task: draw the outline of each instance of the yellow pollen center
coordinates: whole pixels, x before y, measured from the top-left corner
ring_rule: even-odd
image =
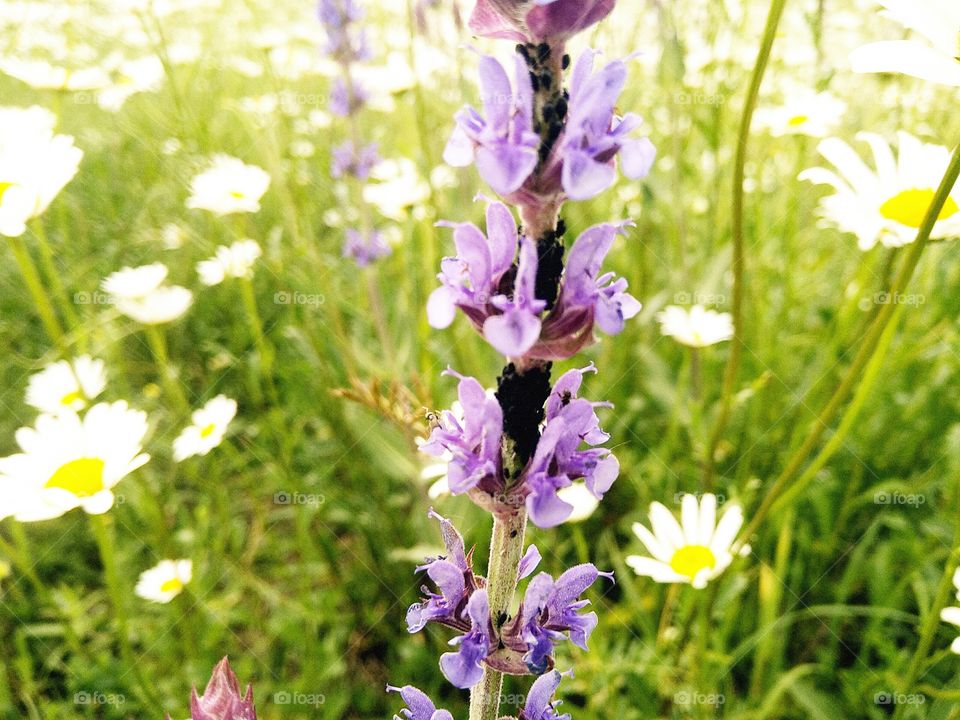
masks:
[[[674,554],[670,562],[671,569],[678,574],[693,578],[704,569],[713,569],[716,564],[716,559],[713,553],[708,547],[701,545],[688,545],[678,549]]]
[[[0,181],[0,202],[2,202],[4,194],[9,188],[13,186],[13,183],[10,182]]]
[[[240,191],[236,190],[230,191],[230,196],[236,199],[241,199],[244,197],[244,193]]]
[[[919,228],[933,200],[935,193],[933,189],[909,189],[901,192],[885,201],[880,208],[880,213],[885,218],[911,228]],[[952,197],[948,197],[936,220],[942,220],[955,214],[960,208],[957,203]]]
[[[162,583],[159,590],[164,593],[173,592],[178,592],[182,590],[184,586],[183,582],[178,578],[172,578]]]
[[[80,498],[89,497],[105,489],[103,475],[105,462],[98,458],[80,458],[68,462],[58,468],[46,483],[45,488],[57,488],[65,490]]]
[[[216,426],[214,423],[210,423],[201,429],[200,434],[201,438],[207,438],[212,435],[216,428]]]
[[[60,404],[66,407],[71,406],[78,401],[82,401],[84,398],[83,394],[79,391],[74,391],[64,395],[60,400]]]
[[[794,127],[802,125],[809,121],[809,116],[800,114],[802,115],[796,115],[790,118],[787,122],[788,125]]]

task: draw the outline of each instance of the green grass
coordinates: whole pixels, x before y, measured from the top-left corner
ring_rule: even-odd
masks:
[[[330,148],[347,135],[341,123],[303,134],[295,121],[323,105],[329,77],[244,77],[222,62],[234,52],[262,60],[252,38],[273,13],[233,8],[224,15],[180,13],[163,21],[170,32],[194,26],[208,50],[153,92],[135,95],[118,114],[0,76],[3,105],[46,105],[86,153],[79,173],[42,218],[67,293],[91,292],[116,268],[162,260],[197,299],[189,314],[165,330],[171,358],[193,407],[222,391],[241,405],[227,442],[205,457],[174,464],[169,445],[186,421],[169,400],[143,331],[105,305],[76,305],[70,344],[108,362],[107,399],[124,399],[150,414],[149,463],[116,488],[124,501],[109,513],[136,672],[124,661],[91,523],[80,510],[41,524],[0,523],[0,538],[22,550],[40,586],[16,568],[0,585],[0,718],[184,718],[191,685],[203,685],[214,662],[227,653],[242,682],[253,681],[261,718],[387,718],[400,707],[383,685],[416,683],[462,719],[467,698],[444,682],[436,665],[450,634],[439,627],[409,637],[403,614],[419,593],[414,563],[440,546],[413,438],[425,432],[425,411],[449,406],[456,384],[438,374],[448,365],[493,384],[500,359],[461,319],[447,332],[428,329],[423,308],[441,255],[452,251],[449,231],[432,226],[437,219],[481,219],[476,173],[458,170],[456,187],[435,186],[430,201],[392,221],[402,239],[389,259],[362,271],[340,257],[341,232],[324,215],[344,203],[328,173]],[[584,560],[616,571],[618,582],[589,592],[601,620],[587,652],[561,647],[557,666],[577,668],[564,690],[564,709],[578,718],[875,719],[891,713],[875,694],[899,691],[956,538],[960,445],[959,266],[955,242],[926,248],[908,290],[924,302],[905,308],[859,416],[838,450],[801,493],[769,516],[752,539],[753,553],[704,592],[680,589],[669,631],[656,643],[668,589],[632,574],[623,558],[641,549],[629,528],[655,499],[677,508],[676,493],[699,490],[703,455],[715,420],[728,345],[702,353],[703,399],[691,401],[689,354],[659,333],[654,313],[683,296],[707,296],[724,310],[730,306],[730,188],[736,129],[767,4],[747,2],[748,21],[733,20],[715,3],[689,1],[663,10],[622,2],[612,20],[586,38],[613,57],[642,48],[620,107],[644,115],[661,158],[648,182],[621,184],[593,202],[568,205],[564,214],[573,234],[597,222],[633,216],[638,226],[616,246],[607,264],[627,277],[645,308],[620,337],[606,338],[565,367],[597,362],[585,395],[616,404],[602,416],[624,471],[596,514],[581,524],[530,532],[552,573]],[[802,441],[859,347],[870,317],[858,304],[884,289],[908,250],[859,252],[853,237],[817,226],[819,189],[795,180],[798,170],[820,163],[813,140],[752,135],[747,165],[744,350],[730,422],[718,450],[716,491],[751,512]],[[960,139],[955,93],[902,78],[851,76],[834,46],[897,32],[862,9],[863,28],[846,28],[847,3],[828,2],[819,16],[814,3],[790,3],[760,98],[776,98],[788,77],[833,90],[851,105],[837,136],[904,129],[950,147]],[[397,92],[392,112],[367,111],[361,122],[386,157],[412,159],[426,178],[437,163],[457,106],[477,96],[467,34],[434,28],[423,41],[449,58],[423,85]],[[22,399],[28,375],[56,357],[8,250],[0,247],[0,456],[15,452],[13,432],[35,418]],[[223,222],[184,207],[190,178],[213,152],[228,152],[267,169],[274,178],[260,214]],[[256,238],[266,250],[252,283],[275,359],[267,379],[234,281],[203,289],[193,265],[239,234]],[[916,686],[925,702],[907,707],[905,717],[949,719],[960,689],[952,626],[940,625]],[[149,605],[132,594],[137,575],[163,557],[193,557],[196,579],[170,606]],[[491,521],[463,497],[435,501],[485,558]],[[699,75],[677,59],[727,33],[743,46],[745,64],[715,58]],[[295,117],[277,113],[259,125],[236,102],[279,89],[300,95]],[[405,13],[381,8],[369,19],[379,40],[389,28],[403,40],[411,35]],[[825,51],[817,65],[797,67],[784,50],[817,46]],[[187,232],[182,248],[164,249],[160,229],[172,222]],[[289,156],[290,141],[306,135],[318,149],[308,161]],[[374,325],[370,282],[382,293],[386,343]],[[345,400],[336,390],[367,387],[377,406]],[[0,47],[16,48],[24,28],[0,24]],[[720,706],[684,705],[682,693],[723,697]],[[877,493],[920,497],[923,504],[882,504]],[[282,292],[317,296],[312,304],[277,304]],[[281,492],[316,496],[311,504],[278,504]],[[276,693],[301,693],[317,703],[280,704]],[[124,701],[77,705],[77,693]],[[173,136],[182,150],[167,156],[159,148]],[[507,694],[527,691],[523,679],[508,681]],[[270,382],[279,402],[258,393]],[[685,102],[700,92],[716,102]]]

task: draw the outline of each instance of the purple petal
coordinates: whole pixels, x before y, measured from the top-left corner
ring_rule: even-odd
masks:
[[[528,147],[521,147],[504,143],[493,147],[482,146],[476,150],[476,166],[481,176],[491,187],[494,191],[503,196],[509,195],[519,189],[536,167],[538,160],[538,155],[535,149]]]
[[[485,321],[483,327],[484,338],[500,353],[509,357],[521,357],[535,344],[539,337],[541,328],[541,320],[535,315],[523,310],[516,310],[497,316],[492,316]]]
[[[524,717],[533,720],[540,720],[546,713],[551,704],[552,699],[560,683],[561,675],[559,671],[554,670],[542,675],[531,685],[524,708]]]
[[[598,499],[602,499],[604,495],[610,488],[619,475],[620,465],[618,459],[612,454],[598,463],[593,472],[586,479],[586,485],[589,491]]]
[[[449,327],[455,318],[456,310],[455,301],[455,297],[451,290],[445,286],[441,286],[433,291],[429,297],[427,304],[427,315],[430,326],[436,329],[443,329]]]
[[[597,162],[587,152],[572,150],[565,153],[562,174],[562,185],[568,197],[573,200],[586,200],[594,197],[615,183],[616,171],[610,162]]]
[[[648,138],[622,141],[619,155],[623,174],[630,179],[638,180],[646,177],[649,173],[656,157],[656,149]]]
[[[541,561],[542,557],[536,545],[531,544],[522,558],[519,564],[518,571],[518,579],[523,579],[527,577],[534,571]]]

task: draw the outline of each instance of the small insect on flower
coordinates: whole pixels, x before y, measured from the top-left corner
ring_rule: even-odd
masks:
[[[954,625],[960,626],[960,607],[954,606],[950,606],[941,610],[940,617],[942,621],[950,623]],[[958,568],[953,575],[953,584],[957,590],[956,597],[960,601],[960,568]],[[950,648],[953,653],[960,654],[960,637],[956,637],[952,643]]]
[[[135,268],[126,267],[105,278],[101,286],[110,296],[119,311],[130,318],[147,325],[161,324],[170,322],[182,316],[193,303],[193,293],[181,286],[163,284],[169,270],[161,262]]]
[[[939,84],[960,87],[960,5],[952,0],[878,0],[885,10],[884,15],[922,36],[915,38],[874,42],[855,49],[849,56],[853,71],[861,73],[900,73]]]
[[[271,179],[269,174],[259,166],[245,164],[242,160],[225,154],[219,154],[214,157],[210,167],[193,178],[191,185],[191,195],[186,202],[187,208],[207,210],[217,215],[225,215],[237,213],[252,213],[260,210],[260,200],[269,187]]]
[[[905,132],[898,132],[898,154],[896,160],[888,142],[876,134],[861,132],[855,137],[869,145],[873,153],[876,169],[871,169],[847,143],[837,138],[826,138],[818,144],[819,153],[834,166],[838,172],[819,167],[808,169],[799,174],[799,179],[832,186],[837,192],[822,199],[820,207],[823,218],[843,231],[857,235],[859,248],[865,252],[879,243],[886,247],[900,247],[913,241],[935,196],[936,191],[949,163],[950,151],[942,146],[926,143]],[[960,187],[955,185],[940,212],[930,236],[933,240],[960,236]]]
[[[257,242],[251,239],[243,239],[235,242],[229,246],[218,246],[214,256],[198,263],[196,269],[203,285],[212,286],[222,283],[226,278],[250,278],[253,274],[253,267],[263,252]]]
[[[673,338],[678,342],[689,347],[700,348],[730,340],[733,336],[734,330],[731,314],[721,313],[705,308],[700,304],[692,306],[689,310],[679,306],[667,306],[657,317],[661,325],[661,334]]]
[[[26,402],[44,413],[57,414],[64,412],[77,412],[87,407],[89,401],[97,397],[103,390],[106,384],[105,366],[102,360],[94,359],[87,355],[82,355],[70,361],[62,360],[48,365],[41,371],[31,376],[26,393]]]
[[[195,455],[204,456],[221,443],[230,423],[236,415],[237,407],[236,401],[223,395],[218,395],[209,401],[201,408],[193,412],[191,425],[187,426],[173,442],[174,458],[178,462]]]
[[[651,503],[650,516],[653,533],[638,522],[631,527],[653,557],[633,555],[627,557],[626,562],[638,575],[650,577],[658,583],[688,583],[698,589],[704,588],[709,581],[719,576],[732,562],[731,548],[743,522],[743,514],[739,506],[731,505],[725,510],[721,519],[716,523],[717,497],[707,492],[698,503],[696,495],[688,494],[683,495],[680,524],[666,507],[658,502]],[[750,552],[749,546],[743,546],[740,551],[741,556]]]
[[[184,587],[192,580],[192,561],[185,559],[174,560],[164,559],[155,566],[141,573],[135,589],[135,594],[144,599],[159,603],[168,603],[183,591]]]
[[[41,415],[33,428],[21,428],[15,436],[23,452],[0,459],[0,517],[12,516],[21,521],[39,521],[58,517],[78,506],[90,514],[102,514],[114,505],[113,487],[127,475],[146,463],[150,456],[141,452],[141,445],[147,430],[147,414],[129,408],[125,401],[102,403],[93,406],[82,418],[73,412],[57,415]]]
[[[75,146],[73,137],[54,134],[56,116],[42,108],[35,106],[28,108],[0,107],[0,236],[17,237],[26,232],[26,223],[33,218],[41,215],[64,187],[77,173],[84,152]]]

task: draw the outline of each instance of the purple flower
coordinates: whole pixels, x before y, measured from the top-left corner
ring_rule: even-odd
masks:
[[[533,89],[526,64],[518,54],[515,59],[515,91],[511,86],[506,70],[492,56],[482,56],[479,65],[480,81],[485,117],[468,105],[456,115],[457,125],[444,151],[444,160],[453,167],[465,167],[475,162],[482,178],[500,195],[507,196],[519,189],[537,166],[540,137],[533,130]]]
[[[617,117],[615,106],[625,84],[627,71],[625,63],[621,60],[612,61],[596,74],[591,74],[596,51],[587,50],[578,59],[572,72],[568,114],[564,131],[554,148],[543,173],[547,187],[558,180],[566,196],[573,200],[586,200],[594,197],[612,185],[616,181],[615,158],[619,155],[623,174],[630,179],[641,179],[649,174],[656,152],[648,138],[630,138],[631,134],[643,123],[633,112]]]
[[[369,59],[370,54],[365,35],[362,29],[351,33],[351,25],[362,19],[364,11],[352,0],[320,0],[318,4],[318,16],[326,31],[327,41],[324,50],[327,55],[345,64],[356,61]]]
[[[500,446],[503,424],[502,410],[496,399],[489,396],[477,380],[449,370],[445,373],[459,378],[458,394],[463,413],[462,419],[449,410],[444,412],[425,443],[419,448],[424,452],[435,457],[450,457],[448,468],[448,481],[451,492],[455,494],[465,493],[478,486],[490,493],[499,492],[501,482],[501,465]]]
[[[347,174],[361,180],[368,180],[371,171],[381,160],[377,144],[373,143],[357,148],[352,141],[346,141],[332,150],[331,174],[333,178],[340,178]]]
[[[380,232],[374,230],[368,234],[355,229],[347,229],[342,252],[343,257],[352,258],[358,266],[365,267],[377,260],[391,254],[392,250]]]
[[[582,649],[587,650],[587,640],[599,621],[595,612],[579,613],[589,604],[589,600],[580,600],[580,595],[601,576],[613,580],[612,573],[599,572],[593,564],[585,563],[566,570],[556,581],[547,573],[539,573],[528,584],[518,617],[504,631],[504,643],[526,649],[524,660],[531,673],[541,674],[552,665],[552,656],[555,643],[568,639]]]
[[[202,696],[198,695],[195,687],[191,694],[191,720],[256,720],[256,711],[254,706],[252,686],[248,685],[244,694],[240,695],[240,686],[237,678],[230,666],[226,656],[215,667]]]
[[[595,448],[610,438],[600,427],[594,407],[610,405],[605,403],[593,403],[577,396],[585,372],[596,372],[592,365],[580,370],[567,371],[557,382],[547,400],[545,425],[534,455],[524,472],[523,481],[527,494],[526,505],[531,521],[540,528],[553,527],[563,522],[571,513],[574,507],[557,496],[557,491],[572,484],[575,478],[584,478],[587,489],[600,500],[619,475],[619,463],[607,448]],[[592,446],[582,450],[578,449],[582,443]]]
[[[462,689],[470,688],[481,680],[483,672],[483,660],[490,654],[492,632],[487,591],[483,589],[472,594],[465,610],[465,616],[470,619],[471,627],[467,633],[451,641],[451,645],[459,646],[458,651],[443,654],[440,659],[440,668],[446,678],[455,686]]]
[[[410,685],[398,687],[388,685],[385,689],[389,692],[398,692],[408,708],[401,710],[400,714],[407,720],[453,720],[452,715],[446,710],[436,708],[434,704],[427,695],[418,689]],[[400,716],[394,715],[395,720],[400,720]]]
[[[463,613],[469,598],[482,581],[472,573],[472,551],[466,554],[463,538],[450,521],[431,510],[429,516],[439,521],[447,555],[443,557],[433,558],[417,568],[417,572],[425,572],[441,592],[433,593],[424,585],[422,589],[426,598],[422,602],[411,605],[407,613],[408,632],[419,632],[429,621],[438,622],[463,631],[469,630],[469,624],[464,622]]]
[[[523,237],[518,238],[516,223],[508,208],[501,203],[493,202],[487,208],[487,236],[470,222],[453,225],[457,256],[444,259],[438,277],[444,285],[431,294],[427,307],[429,323],[436,328],[445,328],[453,321],[456,308],[460,308],[497,351],[510,357],[522,357],[535,345],[540,336],[541,324],[540,316],[547,304],[536,298],[537,249],[533,241]],[[520,256],[514,266],[518,243]]]
[[[339,117],[347,117],[356,113],[364,106],[369,96],[366,90],[354,80],[349,84],[342,78],[338,78],[330,89],[329,98],[329,106],[330,112]]]
[[[518,720],[570,720],[571,716],[567,714],[559,715],[555,709],[561,701],[553,701],[553,697],[560,683],[562,675],[572,675],[572,670],[568,673],[562,673],[553,669],[551,672],[543,674],[532,684],[524,707],[520,712]]]
[[[616,0],[478,0],[469,22],[470,28],[479,35],[523,42],[562,41],[602,20],[613,10]]]
[[[641,309],[641,304],[627,292],[627,281],[610,273],[600,273],[603,261],[617,235],[623,233],[630,223],[596,225],[583,232],[574,243],[569,253],[562,286],[556,304],[544,322],[538,345],[530,350],[529,355],[540,359],[553,360],[569,358],[593,341],[593,329],[596,324],[606,334],[614,335],[622,332],[626,320],[635,316]]]

